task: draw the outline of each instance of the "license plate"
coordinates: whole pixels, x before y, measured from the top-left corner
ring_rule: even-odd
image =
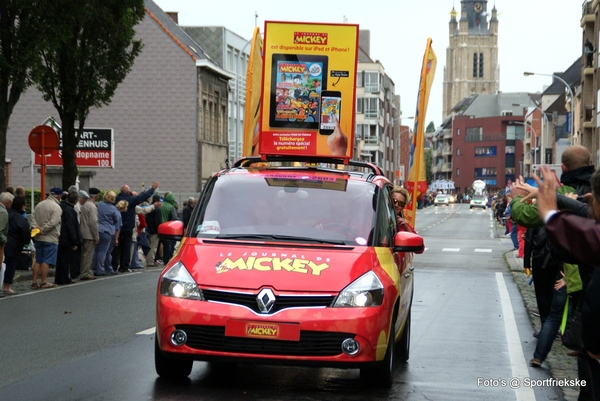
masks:
[[[299,341],[300,337],[300,328],[299,324],[281,323],[252,322],[235,320],[229,320],[226,325],[225,332],[225,336],[253,338],[292,341]]]

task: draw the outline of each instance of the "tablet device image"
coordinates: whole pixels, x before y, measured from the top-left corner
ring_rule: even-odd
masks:
[[[273,54],[272,59],[270,96],[269,123],[270,127],[312,129],[317,130],[319,126],[321,93],[326,87],[328,56]]]

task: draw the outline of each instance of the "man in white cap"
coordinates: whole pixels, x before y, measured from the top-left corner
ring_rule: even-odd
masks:
[[[91,280],[96,279],[92,271],[92,264],[95,247],[99,242],[98,219],[97,208],[87,192],[81,189],[79,192],[80,216],[80,229],[83,241],[79,280]]]

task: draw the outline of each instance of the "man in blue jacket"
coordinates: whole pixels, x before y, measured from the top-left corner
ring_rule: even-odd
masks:
[[[135,207],[145,201],[154,194],[154,191],[159,187],[159,182],[154,182],[149,190],[133,197],[129,185],[122,185],[120,193],[116,196],[115,204],[122,200],[128,201],[128,207],[126,211],[121,213],[122,221],[122,227],[119,233],[119,239],[118,252],[113,254],[113,258],[119,258],[113,264],[114,267],[118,260],[119,266],[119,272],[126,272],[130,271],[132,237],[135,224]]]

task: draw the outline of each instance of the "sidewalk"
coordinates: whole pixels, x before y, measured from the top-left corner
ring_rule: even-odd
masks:
[[[31,289],[32,279],[32,269],[28,270],[16,270],[11,288],[19,294],[35,291],[43,291],[43,289]],[[131,273],[128,272],[124,273],[118,273],[118,275],[139,273],[139,272],[161,270],[164,268],[164,264],[160,264],[155,267],[148,268],[144,267],[140,269],[133,269]],[[54,281],[55,269],[50,268],[48,272],[48,282],[53,283]],[[115,276],[107,276],[105,277],[98,277],[97,280],[108,279]],[[142,261],[142,267],[146,263]],[[79,280],[75,280],[75,284],[79,282]],[[13,296],[6,296],[5,299]],[[38,278],[38,284],[40,281]],[[88,282],[87,280],[82,282]]]
[[[532,324],[532,337],[521,339],[524,341],[537,341],[533,336],[533,331],[538,332],[541,328],[540,318],[534,315],[537,311],[537,304],[533,284],[529,284],[531,277],[527,277],[523,268],[523,258],[517,258],[517,251],[510,251],[504,253],[505,259],[522,296],[524,304],[528,311]],[[577,358],[566,355],[570,350],[564,347],[560,340],[555,340],[550,353],[544,362],[541,369],[548,369],[552,377],[558,379],[573,379],[577,378]],[[579,387],[562,387],[564,395],[566,401],[576,401],[579,394]],[[507,249],[513,247],[512,242],[509,237],[502,237],[505,227],[496,224],[496,231],[500,239],[507,243]],[[533,355],[524,355],[528,362],[533,357]]]

